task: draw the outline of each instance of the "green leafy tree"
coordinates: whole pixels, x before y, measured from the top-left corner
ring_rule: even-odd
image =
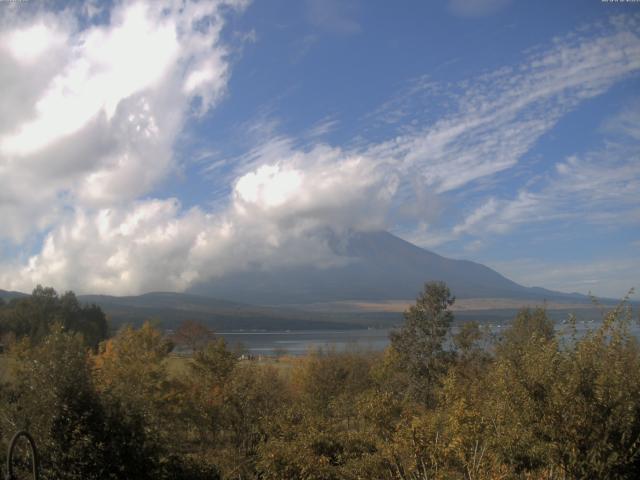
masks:
[[[399,331],[391,334],[391,347],[397,354],[397,359],[400,368],[407,372],[409,379],[409,394],[414,398],[432,406],[436,397],[435,392],[452,359],[452,354],[444,349],[444,345],[453,317],[450,308],[455,300],[445,282],[430,282],[425,285],[424,290],[417,299],[415,304],[404,312],[405,323]]]
[[[201,456],[207,457],[210,446],[220,444],[221,427],[223,422],[222,413],[226,385],[235,370],[238,363],[237,355],[229,349],[223,338],[218,338],[194,353],[189,364],[189,371],[183,383],[188,392],[188,396],[185,400],[183,414],[185,421],[192,425],[193,442],[197,447],[196,449]]]
[[[320,415],[342,417],[347,419],[352,416],[355,405],[354,400],[358,394],[364,391],[372,385],[370,373],[372,362],[370,357],[365,354],[356,352],[339,352],[319,349],[310,353],[297,364],[292,376],[292,383],[299,396],[302,406]]]
[[[33,347],[25,340],[16,345],[12,353],[14,360],[13,384],[9,390],[10,398],[5,410],[8,423],[2,430],[12,432],[18,429],[27,429],[36,440],[41,456],[42,478],[56,480],[151,478],[147,473],[153,471],[149,453],[142,448],[140,440],[144,435],[139,425],[122,410],[103,402],[94,387],[88,354],[81,335],[66,332],[62,326],[54,324],[49,335]]]
[[[184,320],[179,326],[172,337],[172,339],[176,345],[185,347],[191,352],[196,352],[206,346],[215,336],[212,330],[202,323],[190,320]]]
[[[116,336],[102,343],[99,352],[94,358],[94,372],[97,388],[101,395],[111,403],[118,405],[128,414],[142,422],[146,434],[145,439],[151,450],[165,443],[170,444],[173,437],[172,428],[173,417],[171,415],[173,389],[167,372],[166,361],[173,344],[147,322],[138,329],[127,326],[120,330]]]
[[[68,331],[82,334],[85,344],[94,349],[108,336],[108,324],[104,313],[97,305],[81,305],[73,292],[67,292],[60,297],[53,288],[38,285],[28,297],[14,299],[0,311],[0,330],[4,333],[11,332],[17,339],[27,337],[37,343],[49,334],[54,324],[60,324]]]
[[[494,419],[495,427],[494,447],[499,453],[503,463],[515,474],[536,473],[540,475],[559,475],[567,478],[636,479],[640,462],[640,351],[637,339],[629,333],[630,311],[620,307],[606,315],[601,326],[581,337],[576,333],[566,342],[550,335],[551,324],[542,310],[521,312],[497,350],[496,364],[489,374],[489,389],[493,396],[484,409]]]
[[[510,326],[504,333],[499,342],[498,349],[502,355],[510,355],[510,352],[517,356],[517,352],[531,343],[547,342],[553,340],[555,336],[554,321],[550,319],[545,308],[538,307],[534,309],[528,308],[524,308],[519,311]]]
[[[203,385],[207,388],[219,387],[223,385],[232,373],[238,362],[237,355],[227,347],[226,341],[222,337],[208,342],[204,348],[195,350],[190,363],[191,375],[198,383]]]

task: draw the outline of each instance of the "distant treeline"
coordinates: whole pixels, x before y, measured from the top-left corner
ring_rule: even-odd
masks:
[[[443,283],[430,283],[404,317],[404,326],[392,335],[390,347],[382,353],[362,351],[339,352],[320,350],[303,357],[264,364],[242,360],[203,326],[187,322],[174,339],[194,350],[193,356],[179,362],[170,354],[172,343],[148,323],[138,329],[127,327],[95,346],[75,323],[49,322],[41,334],[21,334],[2,358],[6,381],[0,388],[0,437],[5,444],[16,429],[27,428],[36,439],[42,454],[43,479],[298,479],[302,480],[363,479],[637,479],[640,471],[640,350],[637,339],[628,332],[633,313],[624,303],[604,315],[602,324],[586,335],[558,336],[544,309],[523,309],[499,339],[475,323],[467,323],[454,335],[451,331],[453,297]]]
[[[70,291],[60,296],[53,288],[38,285],[33,291],[31,295],[11,299],[7,302],[0,297],[0,341],[11,344],[14,339],[29,338],[32,342],[37,343],[49,335],[53,326],[59,324],[64,330],[81,334],[84,340],[85,344],[95,349],[99,343],[107,338],[109,331],[106,316],[99,306],[94,304],[86,305],[81,305],[74,293]]]

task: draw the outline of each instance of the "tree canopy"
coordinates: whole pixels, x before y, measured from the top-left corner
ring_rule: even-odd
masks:
[[[499,338],[477,323],[452,325],[453,297],[444,283],[430,283],[404,315],[405,322],[384,352],[319,349],[297,358],[275,361],[244,360],[220,338],[209,337],[189,355],[172,353],[172,341],[149,322],[139,328],[123,327],[94,350],[89,348],[83,335],[53,320],[37,342],[25,333],[0,359],[8,373],[0,384],[0,442],[6,443],[17,428],[32,431],[42,455],[42,478],[51,480],[108,479],[212,480],[219,479],[363,480],[489,479],[636,479],[640,470],[640,345],[631,333],[632,311],[624,303],[611,311],[593,329],[581,334],[572,322],[560,336],[545,309],[522,309]],[[49,312],[64,312],[62,297],[73,305],[73,299],[42,288],[27,307],[49,319]],[[15,301],[5,308],[17,308]]]
[[[53,288],[38,285],[29,296],[13,299],[4,305],[0,304],[0,336],[12,336],[18,339],[26,337],[36,343],[40,341],[50,333],[54,325],[59,324],[65,330],[81,334],[85,344],[95,349],[101,341],[107,338],[109,331],[106,316],[99,306],[94,304],[86,305],[81,305],[74,293],[69,291],[60,296]]]
[[[444,343],[449,331],[453,317],[450,307],[454,304],[455,300],[445,282],[430,282],[425,284],[423,292],[418,296],[416,303],[404,312],[405,323],[398,332],[393,332],[390,337],[391,347],[397,354],[397,360],[399,364],[407,373],[409,377],[408,392],[416,398],[428,403],[433,403],[435,390],[451,359],[451,353],[444,348]]]

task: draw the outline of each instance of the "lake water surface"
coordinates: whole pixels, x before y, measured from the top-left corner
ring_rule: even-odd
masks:
[[[338,351],[350,349],[372,350],[377,351],[383,350],[388,344],[389,329],[360,329],[356,330],[324,330],[265,332],[218,332],[231,346],[242,345],[247,352],[253,355],[272,355],[279,352],[291,355],[302,355],[313,349],[324,348],[332,348]]]
[[[337,351],[352,350],[365,350],[382,351],[389,343],[389,333],[392,329],[360,329],[356,330],[320,330],[298,331],[250,332],[218,332],[231,346],[241,345],[251,355],[272,355],[276,354],[303,355],[310,350],[321,348],[325,349],[329,348]],[[577,330],[579,335],[598,326],[598,322],[577,322]],[[490,331],[497,336],[509,325],[490,324]],[[633,323],[630,330],[636,337],[640,338],[640,327],[637,323]],[[568,327],[562,324],[556,324],[556,331],[562,334]],[[451,330],[455,333],[458,328],[454,326]]]

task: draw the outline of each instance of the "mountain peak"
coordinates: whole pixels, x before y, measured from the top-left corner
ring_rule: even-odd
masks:
[[[367,300],[384,300],[415,297],[421,290],[425,282],[435,280],[445,281],[457,298],[511,298],[534,299],[568,297],[562,293],[524,287],[508,279],[494,270],[481,264],[466,260],[450,259],[416,246],[386,231],[352,233],[342,238],[330,237],[329,244],[336,254],[348,260],[343,265],[326,268],[307,266],[279,268],[266,271],[258,268],[234,273],[194,286],[188,292],[252,304],[298,304],[358,299]]]

